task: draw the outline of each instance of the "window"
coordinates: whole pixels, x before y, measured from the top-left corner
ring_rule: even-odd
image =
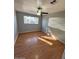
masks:
[[[24,16],[24,24],[38,24],[39,22],[39,18],[37,17],[28,16]]]

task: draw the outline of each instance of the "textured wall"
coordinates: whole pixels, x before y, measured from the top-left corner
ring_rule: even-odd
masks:
[[[17,12],[16,15],[17,15],[18,27],[18,31],[21,32],[28,32],[37,31],[41,31],[42,23],[40,16],[39,18],[39,24],[24,24],[24,18],[22,17],[29,15],[27,16],[31,16],[38,17],[38,16],[31,14],[21,12]]]

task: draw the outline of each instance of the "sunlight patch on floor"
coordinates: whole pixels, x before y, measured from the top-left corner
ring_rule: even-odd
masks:
[[[52,33],[52,32],[46,34],[51,37],[53,40],[57,40],[57,37],[53,34]]]
[[[57,40],[57,38],[53,35],[51,35],[54,40]]]
[[[42,38],[38,37],[38,39],[50,45],[53,45],[53,43],[46,40]]]
[[[49,36],[40,36],[43,38],[50,40],[57,40],[57,38],[53,35]]]
[[[35,55],[35,59],[39,59],[39,56],[37,55]]]

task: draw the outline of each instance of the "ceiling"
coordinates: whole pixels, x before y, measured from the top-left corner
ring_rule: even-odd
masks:
[[[37,12],[37,6],[38,8],[37,4],[37,0],[15,0],[15,10],[18,11],[25,12],[33,14],[36,14]],[[56,0],[56,3],[52,4],[49,3],[53,0],[41,0],[42,11],[44,12],[48,12],[49,14],[62,11],[65,10],[65,0]]]

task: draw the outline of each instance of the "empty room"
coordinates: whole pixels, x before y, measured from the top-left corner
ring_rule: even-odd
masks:
[[[14,59],[65,59],[64,55],[65,53],[65,0],[14,0]]]

